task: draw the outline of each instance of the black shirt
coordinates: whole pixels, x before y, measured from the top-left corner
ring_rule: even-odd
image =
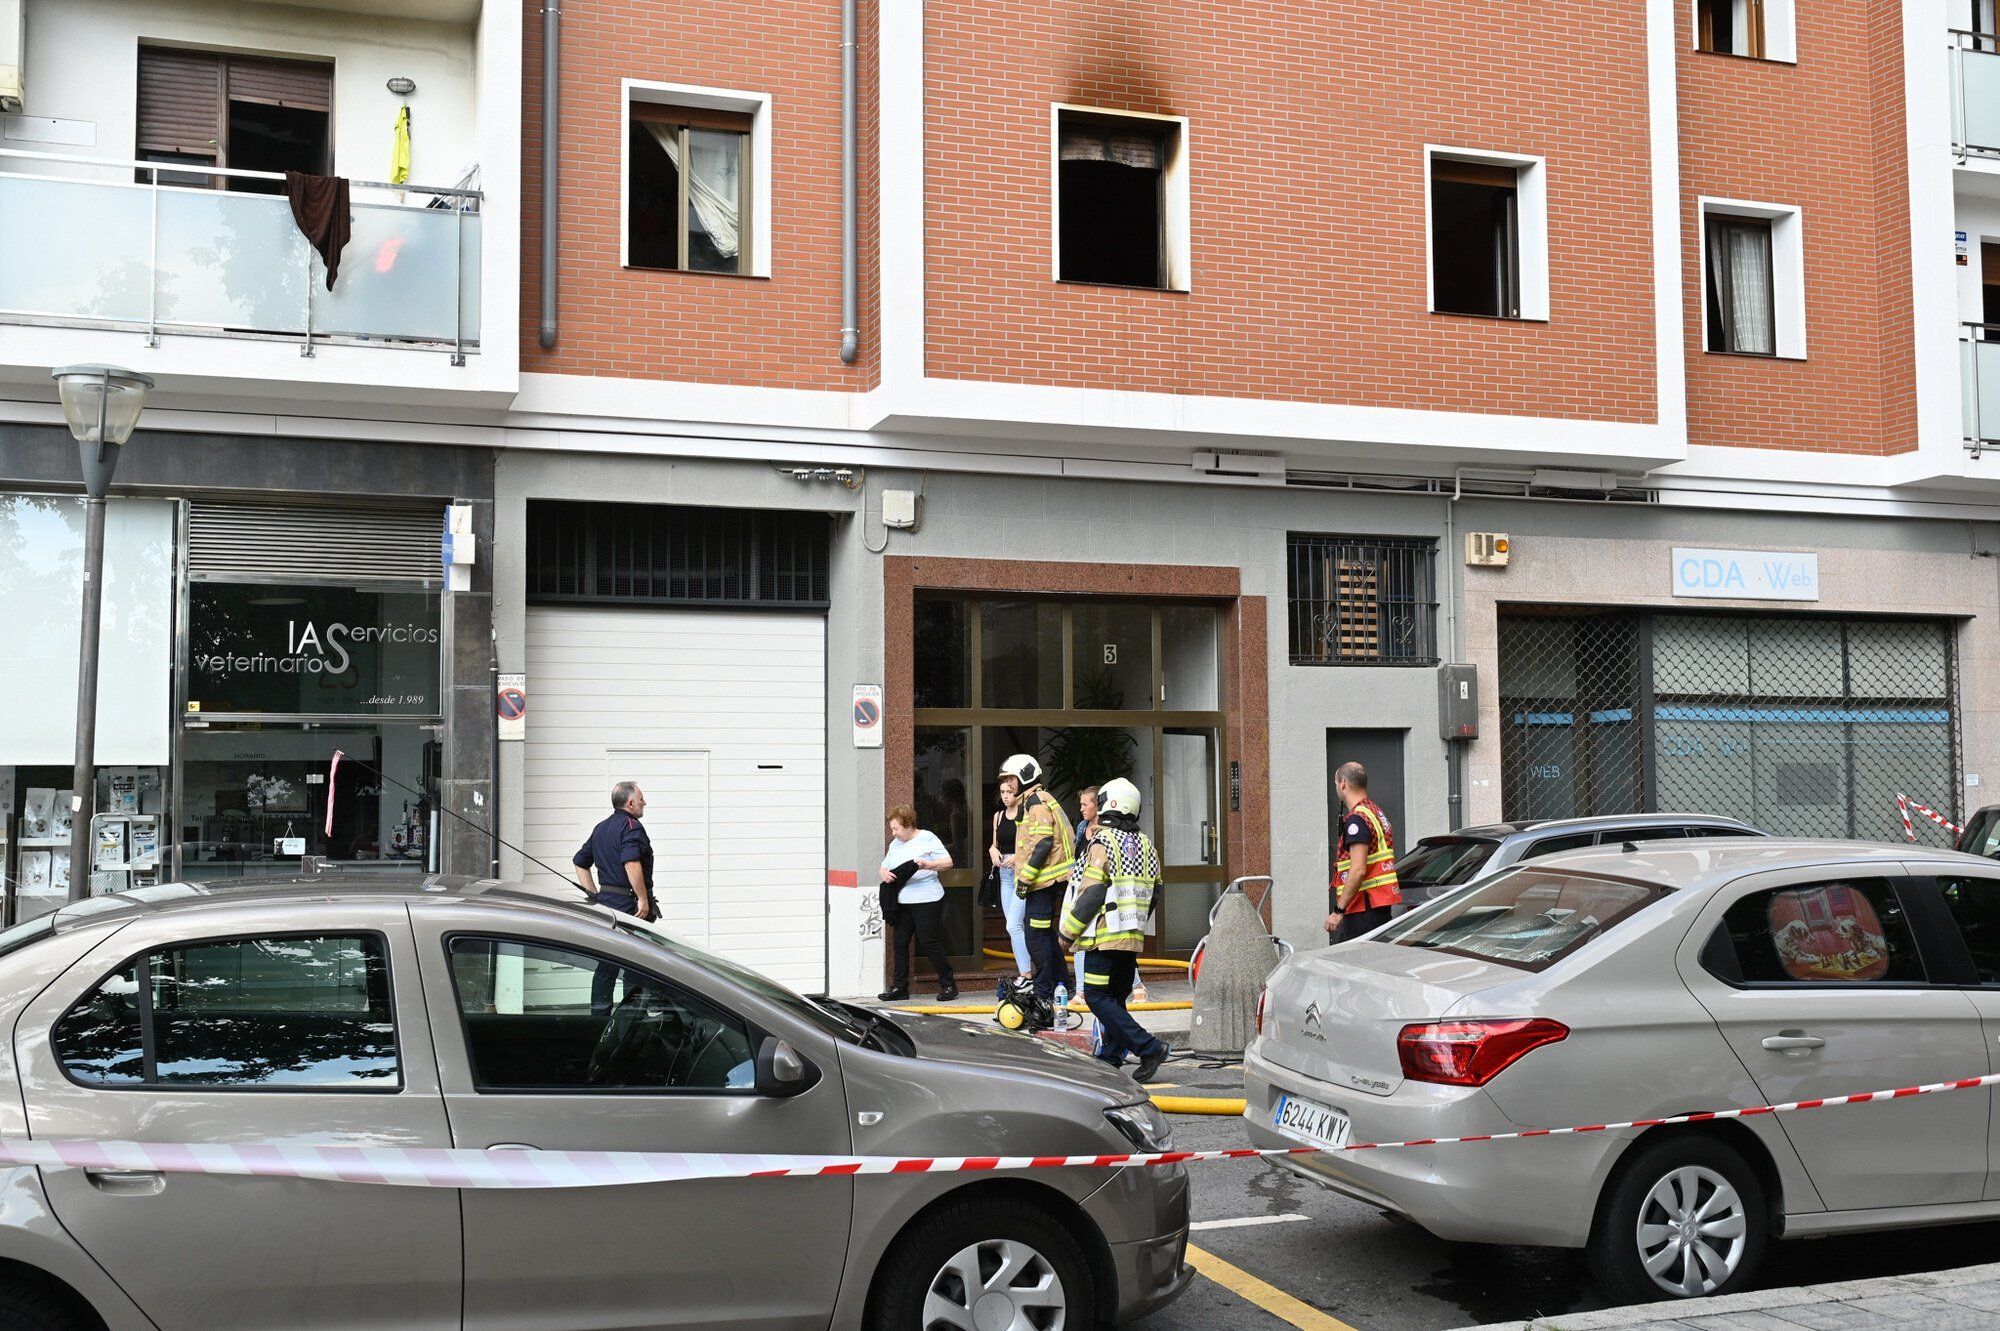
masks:
[[[1003,811],[999,814],[996,835],[996,845],[1002,857],[1016,853],[1016,837],[1019,820]]]
[[[651,892],[654,876],[654,856],[649,836],[639,819],[621,810],[615,811],[595,827],[589,837],[573,858],[573,865],[595,869],[595,878],[601,887],[630,892],[631,888],[625,865],[634,862],[641,864],[644,885]]]

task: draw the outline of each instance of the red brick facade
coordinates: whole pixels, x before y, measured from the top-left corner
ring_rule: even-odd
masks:
[[[1896,0],[1847,0],[1797,5],[1797,65],[1694,51],[1690,5],[1677,5],[1682,158],[1684,273],[1690,443],[1880,455],[1916,447],[1910,236],[1902,57],[1903,15]],[[1703,195],[1798,207],[1802,213],[1806,300],[1806,359],[1790,360],[1711,354],[1704,350],[1699,199]]]
[[[1238,0],[1192,7],[1135,7],[1116,0],[935,0],[927,6],[927,372],[938,377],[1361,405],[1645,422],[1656,418],[1646,37],[1642,8],[1562,3],[1527,14],[1516,6],[1414,6],[1332,0],[1307,5]],[[1051,103],[1188,116],[1192,167],[1192,291],[1181,293],[1060,284],[1051,280]],[[1547,157],[1552,317],[1547,324],[1434,315],[1426,312],[1425,143]]]
[[[803,389],[863,390],[875,382],[873,206],[861,213],[863,352],[853,367],[840,363],[840,5],[746,5],[729,0],[650,1],[569,7],[563,10],[558,344],[552,352],[538,347],[541,192],[541,4],[532,0],[524,8],[522,371]],[[621,140],[626,126],[620,82],[629,78],[769,94],[773,119],[772,274],[766,278],[621,268]],[[875,5],[862,3],[859,60],[862,89],[860,185],[864,199],[873,197]]]

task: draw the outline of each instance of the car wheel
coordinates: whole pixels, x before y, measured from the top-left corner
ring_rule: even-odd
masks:
[[[60,1291],[40,1284],[22,1281],[0,1284],[0,1331],[83,1331],[93,1323],[80,1316],[73,1300]]]
[[[1743,1288],[1760,1264],[1768,1233],[1767,1199],[1755,1174],[1735,1149],[1709,1137],[1669,1134],[1641,1147],[1619,1170],[1601,1200],[1590,1237],[1589,1258],[1595,1275],[1617,1303],[1728,1294]]]
[[[1045,1209],[1016,1198],[972,1200],[947,1207],[900,1236],[886,1257],[875,1319],[876,1331],[1089,1331],[1095,1324],[1095,1291],[1091,1274],[1073,1235]]]

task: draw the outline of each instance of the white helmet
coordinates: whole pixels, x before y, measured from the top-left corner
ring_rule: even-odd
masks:
[[[1040,783],[1043,778],[1043,772],[1037,760],[1028,754],[1016,754],[1006,759],[1001,766],[998,775],[1002,777],[1012,777],[1016,779],[1021,789],[1026,790]]]
[[[1097,799],[1101,814],[1116,814],[1136,818],[1141,809],[1141,796],[1137,787],[1129,779],[1117,778],[1103,784],[1098,790]]]

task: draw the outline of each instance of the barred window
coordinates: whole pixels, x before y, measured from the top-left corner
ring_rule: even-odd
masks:
[[[1435,540],[1418,538],[1364,538],[1292,533],[1288,539],[1288,578],[1291,664],[1299,665],[1371,665],[1434,666],[1438,661],[1436,638]]]
[[[786,609],[825,609],[830,603],[830,525],[826,514],[620,503],[531,500],[527,512],[527,599],[532,603],[616,602]]]

